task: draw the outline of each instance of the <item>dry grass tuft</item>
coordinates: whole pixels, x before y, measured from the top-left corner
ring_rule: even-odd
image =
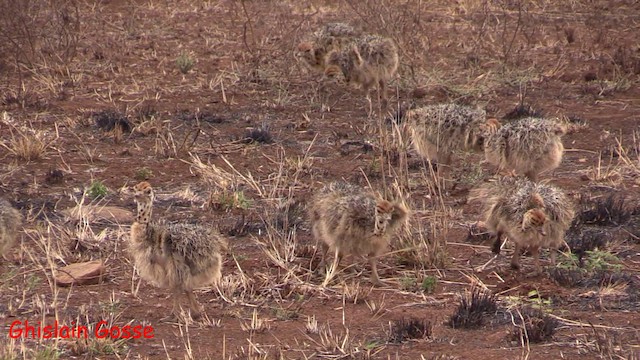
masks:
[[[585,336],[585,342],[589,351],[598,354],[605,359],[615,359],[636,360],[640,359],[640,354],[638,354],[638,343],[640,343],[640,338],[637,332],[634,334],[624,333],[615,329],[600,329],[590,323],[592,333],[592,337]]]
[[[503,117],[504,120],[509,120],[509,121],[527,117],[534,117],[538,118],[543,117],[543,113],[540,111],[535,109],[529,105],[521,103],[518,103],[513,109],[506,113]]]
[[[515,313],[511,311],[514,326],[509,335],[512,340],[517,341],[523,344],[547,342],[551,340],[554,333],[559,325],[559,321],[540,310],[535,308],[527,307],[523,309],[516,309]]]
[[[103,110],[98,112],[93,113],[92,116],[94,119],[96,126],[104,131],[120,131],[123,133],[130,133],[134,127],[126,115],[119,112],[115,110]]]
[[[390,325],[390,329],[388,337],[388,341],[394,343],[400,343],[414,339],[429,339],[433,337],[433,325],[430,320],[413,318],[402,318],[402,319],[394,321]]]
[[[579,223],[602,226],[618,226],[626,224],[630,220],[633,209],[622,194],[612,193],[605,197],[599,197],[592,199],[583,199],[582,204],[582,210],[577,214],[576,218]]]
[[[10,138],[0,142],[1,145],[20,160],[29,161],[33,161],[43,159],[54,141],[58,139],[58,133],[56,130],[56,136],[51,136],[47,131],[35,129],[30,125],[25,125],[19,126],[15,125],[15,120],[6,112],[2,112],[2,122],[9,124]]]
[[[261,127],[254,128],[247,130],[242,139],[242,142],[249,144],[254,143],[266,144],[270,144],[274,142],[273,136],[268,126],[264,124]]]
[[[195,154],[190,154],[191,160],[191,170],[200,175],[205,182],[212,187],[212,194],[219,193],[225,193],[238,187],[240,181],[236,175],[229,172],[212,163],[205,163],[201,161],[199,156]]]
[[[571,269],[555,268],[550,271],[550,277],[557,285],[570,288],[575,287],[581,286],[584,282],[585,272],[578,269]]]
[[[39,160],[43,158],[49,145],[43,141],[41,132],[37,132],[33,134],[25,133],[18,130],[17,133],[12,132],[9,144],[4,144],[2,145],[19,159],[27,161]]]
[[[486,316],[497,311],[497,306],[496,297],[488,291],[478,287],[473,287],[471,290],[460,297],[460,303],[455,311],[450,317],[448,323],[452,328],[476,328],[482,325]]]

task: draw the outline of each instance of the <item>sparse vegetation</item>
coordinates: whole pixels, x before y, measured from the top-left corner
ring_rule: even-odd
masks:
[[[179,56],[176,59],[176,64],[178,68],[182,74],[186,74],[193,68],[195,64],[195,60],[189,52],[181,52]]]
[[[250,199],[246,198],[243,191],[237,191],[232,193],[228,192],[223,192],[213,196],[210,200],[210,203],[216,208],[220,208],[227,211],[234,209],[241,209],[245,210],[250,208],[252,203]]]
[[[527,117],[537,117],[535,118],[543,117],[543,113],[535,109],[529,105],[521,103],[519,103],[510,111],[506,113],[503,117],[504,120],[509,120],[509,121]]]
[[[21,160],[28,161],[42,160],[55,139],[54,137],[48,135],[45,131],[33,128],[32,126],[21,126],[19,127],[11,125],[9,128],[10,134],[7,140],[0,141],[0,145]],[[5,112],[3,112],[1,121],[11,123],[15,121]]]
[[[569,270],[580,270],[587,273],[592,273],[600,271],[618,271],[622,269],[622,265],[619,259],[614,255],[612,253],[595,248],[594,250],[586,250],[582,255],[570,254],[558,265],[559,268]]]
[[[431,294],[435,292],[437,283],[437,278],[434,276],[425,276],[423,279],[421,287],[423,292],[428,293],[426,294]]]
[[[108,188],[101,181],[97,180],[93,181],[92,181],[87,191],[88,196],[92,199],[99,199],[105,197],[108,193]]]

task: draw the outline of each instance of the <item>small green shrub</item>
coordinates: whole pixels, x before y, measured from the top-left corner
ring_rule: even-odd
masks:
[[[437,283],[437,278],[434,276],[427,276],[423,279],[421,287],[423,292],[428,294],[432,294],[435,291]]]
[[[88,195],[93,199],[98,199],[103,197],[107,195],[108,191],[108,188],[100,181],[93,181],[90,186],[88,190]]]
[[[195,64],[195,60],[193,58],[190,54],[186,52],[182,52],[178,57],[176,60],[176,64],[182,74],[186,74],[187,73],[193,68]]]
[[[609,252],[596,249],[591,251],[586,251],[586,255],[584,259],[584,266],[586,270],[590,272],[603,270],[604,271],[620,271],[623,267],[618,258],[614,255]]]
[[[222,209],[228,211],[236,208],[245,210],[251,207],[252,201],[245,196],[243,191],[239,191],[231,193],[229,192],[224,192],[212,197],[211,202],[214,207]]]
[[[569,254],[563,261],[558,264],[558,268],[569,270],[579,270],[587,273],[591,273],[599,271],[620,271],[623,267],[618,258],[614,255],[607,251],[604,251],[597,249],[585,251],[584,255],[581,260],[577,254]]]

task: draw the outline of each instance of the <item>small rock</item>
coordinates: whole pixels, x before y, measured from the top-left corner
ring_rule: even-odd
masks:
[[[101,259],[88,262],[71,264],[58,269],[55,274],[55,281],[58,286],[83,285],[100,283],[104,279],[105,268]]]

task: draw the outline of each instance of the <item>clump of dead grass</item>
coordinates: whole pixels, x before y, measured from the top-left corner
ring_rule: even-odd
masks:
[[[536,117],[538,118],[543,116],[542,112],[534,108],[530,105],[522,103],[518,103],[513,109],[506,113],[503,117],[504,120],[509,120],[509,121],[527,117]]]
[[[639,183],[637,179],[640,175],[640,143],[640,134],[634,131],[632,135],[631,143],[624,144],[620,138],[616,138],[614,144],[610,149],[599,154],[597,163],[589,169],[581,171],[583,177],[593,182],[619,188],[624,187],[627,181],[638,184]],[[607,131],[606,136],[609,136]]]
[[[108,109],[92,113],[92,116],[95,122],[96,126],[104,131],[120,131],[124,133],[129,133],[133,130],[133,125],[126,115],[116,110]]]
[[[254,143],[265,144],[270,144],[274,142],[273,136],[268,126],[264,124],[259,127],[249,129],[244,135],[242,141],[248,144]]]
[[[49,143],[45,142],[43,132],[37,131],[30,133],[15,129],[17,130],[11,132],[11,137],[8,141],[8,144],[3,142],[3,146],[10,152],[15,155],[19,159],[29,161],[40,160],[45,156],[47,148],[49,147]]]
[[[390,325],[390,329],[388,337],[388,341],[394,343],[400,343],[414,339],[428,339],[433,337],[433,325],[431,321],[425,319],[411,318],[402,318],[402,319],[394,321]]]
[[[577,214],[576,219],[581,223],[602,226],[617,226],[626,224],[630,220],[633,209],[628,205],[627,201],[623,195],[615,193],[611,193],[605,197],[599,197],[591,199],[583,198],[582,205],[582,210]]]
[[[637,332],[634,333],[624,332],[617,329],[607,329],[599,328],[589,323],[592,332],[592,336],[584,335],[584,343],[589,352],[595,353],[606,359],[619,359],[636,360],[640,359],[638,355],[637,349],[640,342],[640,338]]]
[[[495,295],[488,291],[479,287],[473,287],[472,289],[460,297],[460,302],[454,313],[450,317],[448,323],[452,328],[476,328],[482,325],[486,316],[497,311],[497,304]]]
[[[221,191],[227,191],[231,189],[237,189],[240,182],[239,178],[235,175],[223,169],[219,166],[210,162],[204,163],[197,154],[191,154],[191,171],[201,176],[202,180],[209,185]]]
[[[1,145],[20,160],[29,161],[34,161],[43,159],[54,141],[58,140],[58,135],[57,126],[55,136],[53,136],[46,131],[37,129],[30,124],[25,124],[19,126],[15,124],[16,120],[11,117],[7,112],[2,112],[2,121],[9,126],[10,134],[9,138],[0,142]]]
[[[555,318],[548,315],[540,309],[529,307],[517,308],[511,311],[514,327],[510,332],[509,336],[511,340],[520,342],[522,344],[547,342],[551,340],[554,333],[559,325],[559,321]]]

